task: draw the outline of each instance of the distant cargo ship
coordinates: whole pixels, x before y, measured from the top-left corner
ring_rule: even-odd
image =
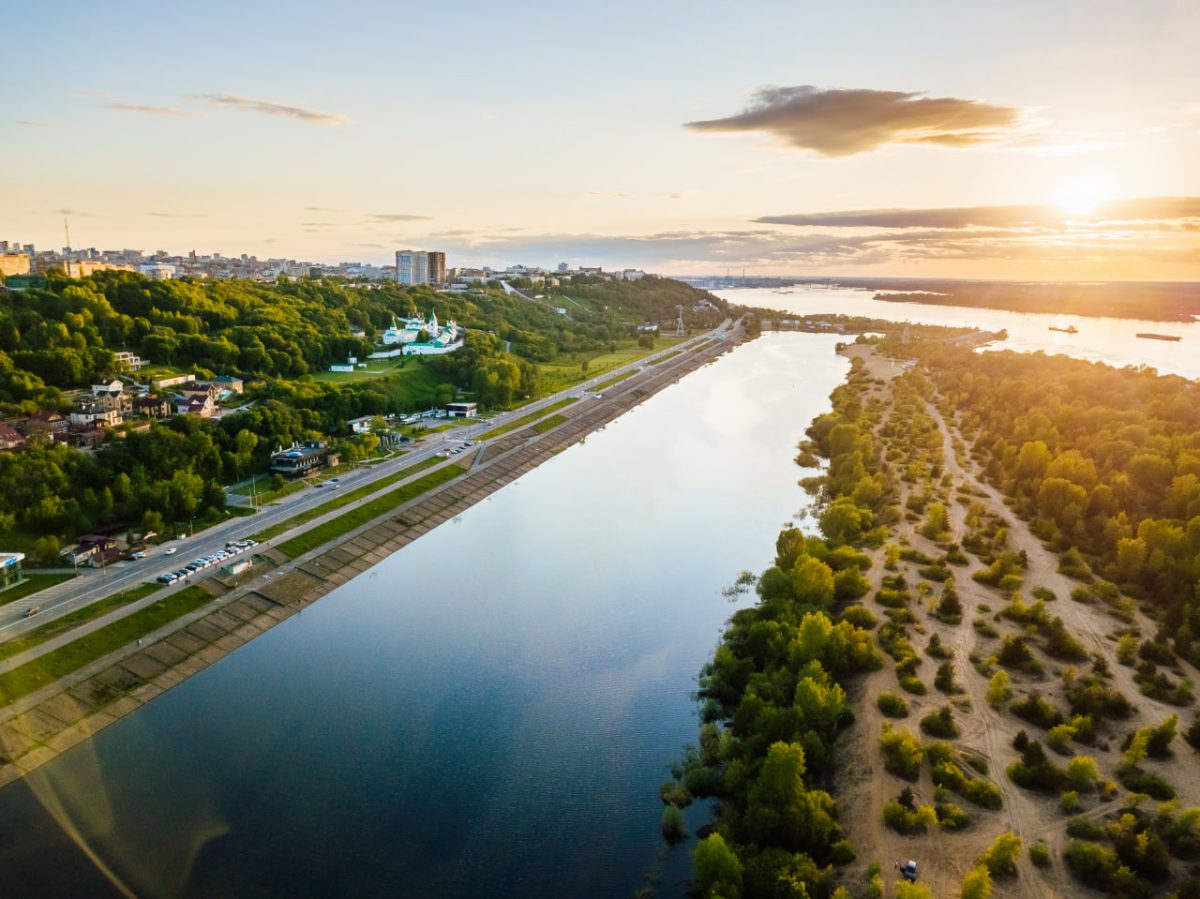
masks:
[[[1052,331],[1070,334],[1073,334],[1077,333],[1077,329],[1071,324],[1070,326],[1063,328],[1052,326],[1049,327],[1049,330]]]
[[[1135,335],[1136,337],[1146,339],[1151,339],[1167,341],[1180,341],[1182,336],[1160,334],[1149,332],[1140,332]]]

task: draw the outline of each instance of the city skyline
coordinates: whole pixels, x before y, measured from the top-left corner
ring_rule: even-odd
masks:
[[[220,0],[186,12],[133,2],[87,29],[54,29],[54,21],[90,10],[81,4],[13,10],[11,35],[56,33],[54,53],[32,40],[13,40],[10,57],[23,85],[0,100],[0,138],[6,147],[0,237],[61,248],[66,215],[74,246],[157,248],[387,265],[403,247],[436,246],[462,266],[512,263],[634,266],[668,274],[808,275],[1181,280],[1200,278],[1200,174],[1191,163],[1200,148],[1200,109],[1192,92],[1200,67],[1189,43],[1200,28],[1200,8],[1190,4],[1074,3],[944,11],[936,5],[851,3],[833,9],[764,2],[735,16],[714,5],[557,7],[529,1],[498,9],[470,3],[410,10],[367,1],[340,8],[336,18],[314,4],[236,6]],[[417,39],[397,49],[374,41],[402,18]],[[415,95],[424,100],[419,120],[404,111]]]

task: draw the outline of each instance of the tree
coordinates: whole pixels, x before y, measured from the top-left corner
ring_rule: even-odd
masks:
[[[698,894],[705,899],[739,899],[742,885],[743,867],[736,854],[728,845],[720,833],[713,833],[699,843],[693,853],[694,884]]]
[[[962,899],[989,899],[992,889],[990,871],[985,865],[980,865],[965,876],[962,882],[960,895]]]
[[[986,696],[987,701],[993,708],[998,708],[1010,699],[1011,692],[1008,686],[1009,678],[1008,674],[1002,670],[997,670],[990,680]]]
[[[792,570],[791,575],[794,599],[801,604],[814,606],[821,609],[828,609],[833,602],[835,587],[833,573],[828,565],[810,556],[805,555],[799,558]]]

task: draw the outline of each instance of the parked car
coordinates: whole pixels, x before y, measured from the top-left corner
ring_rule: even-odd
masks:
[[[143,559],[147,556],[145,551],[136,551],[131,554],[131,559],[138,560]]]

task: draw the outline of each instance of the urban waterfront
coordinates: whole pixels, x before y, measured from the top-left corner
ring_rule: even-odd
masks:
[[[137,896],[441,895],[533,896],[553,882],[557,896],[628,895],[659,862],[657,786],[696,731],[694,683],[732,609],[719,590],[741,569],[765,566],[776,530],[807,504],[793,459],[795,443],[847,369],[829,335],[771,334],[696,372],[617,421],[214,666],[1,793],[4,838],[0,864],[13,895],[102,895],[104,880],[69,832]],[[679,849],[667,860],[663,893],[681,895],[687,855]]]

